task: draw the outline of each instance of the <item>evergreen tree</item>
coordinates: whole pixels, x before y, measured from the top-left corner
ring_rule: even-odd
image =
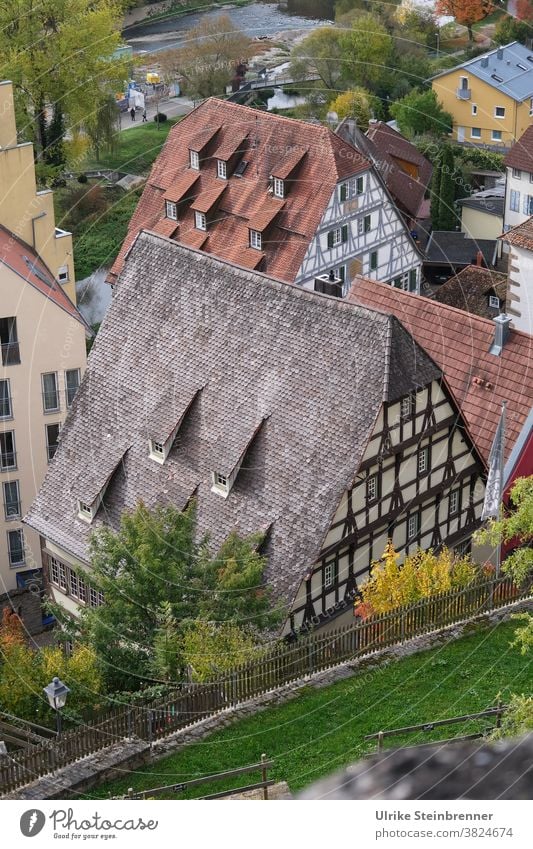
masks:
[[[53,110],[53,115],[49,125],[46,131],[46,146],[44,152],[44,158],[47,164],[59,168],[63,167],[65,163],[65,153],[63,141],[65,132],[63,111],[60,104],[56,103]]]
[[[450,145],[445,145],[442,152],[440,174],[439,203],[439,221],[441,230],[454,230],[458,222],[457,214],[454,207],[455,195],[455,168],[453,152]]]
[[[433,161],[433,171],[431,187],[431,212],[432,230],[441,230],[440,205],[440,191],[442,172],[442,150],[439,150]]]

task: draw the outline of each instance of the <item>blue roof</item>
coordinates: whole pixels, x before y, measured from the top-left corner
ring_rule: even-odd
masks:
[[[444,76],[455,70],[462,69],[502,92],[515,100],[520,102],[533,95],[533,52],[516,41],[495,49],[457,66],[452,69],[444,71],[431,79]]]

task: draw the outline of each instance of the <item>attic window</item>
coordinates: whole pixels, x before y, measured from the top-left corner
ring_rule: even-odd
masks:
[[[489,306],[493,308],[499,309],[500,307],[500,300],[497,296],[491,295],[489,297]]]
[[[204,231],[208,230],[207,229],[207,221],[205,213],[200,212],[195,210],[195,223],[196,229]]]
[[[69,270],[67,265],[60,267],[58,271],[58,280],[60,283],[64,283],[68,282],[69,278]]]
[[[414,404],[414,400],[412,395],[409,395],[401,399],[400,409],[400,413],[402,421],[408,420],[412,416]]]
[[[359,177],[353,178],[340,185],[340,201],[342,202],[356,197],[364,193],[364,176]]]
[[[249,234],[250,232],[250,247],[258,250],[262,250],[262,234],[258,231],[250,229]]]
[[[491,75],[491,78],[498,82],[503,82],[503,78],[502,78],[495,73]]]
[[[166,458],[167,454],[166,448],[164,443],[151,439],[150,442],[150,457],[158,462],[163,463]]]
[[[177,204],[170,201],[166,201],[166,218],[173,220],[177,220]]]
[[[521,70],[526,71],[528,70],[526,66],[520,63],[517,63],[517,67]]]
[[[227,165],[226,161],[218,159],[217,162],[217,176],[222,179],[227,179]]]
[[[273,181],[273,190],[274,196],[280,198],[284,198],[285,191],[284,190],[284,181],[274,176]]]
[[[238,177],[242,177],[249,163],[245,160],[241,160],[241,161],[237,166],[234,172],[234,176]]]
[[[195,170],[200,170],[199,152],[192,150],[189,151],[190,157],[190,167]]]
[[[96,511],[91,504],[89,505],[82,501],[78,500],[78,517],[90,523],[93,519],[95,515]]]
[[[229,495],[230,486],[230,482],[229,477],[218,472],[212,472],[212,491],[225,497]]]

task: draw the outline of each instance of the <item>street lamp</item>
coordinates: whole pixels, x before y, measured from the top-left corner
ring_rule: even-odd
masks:
[[[65,706],[68,694],[70,690],[58,677],[54,677],[51,683],[44,687],[43,691],[47,697],[50,705],[56,712],[56,719],[57,735],[61,735],[61,709]]]

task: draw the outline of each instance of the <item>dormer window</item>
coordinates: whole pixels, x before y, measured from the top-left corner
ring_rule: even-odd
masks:
[[[500,300],[497,296],[491,295],[489,297],[489,306],[492,308],[499,309],[500,307]]]
[[[195,170],[200,170],[199,152],[192,150],[189,151],[190,157],[190,167]]]
[[[78,517],[89,523],[91,523],[96,513],[96,511],[93,506],[94,505],[89,505],[82,501],[78,500]]]
[[[151,458],[157,461],[162,463],[166,458],[165,444],[154,440],[150,440],[150,454]]]
[[[173,220],[177,220],[178,217],[177,212],[177,204],[170,201],[166,201],[166,218]]]
[[[217,160],[217,176],[222,179],[227,179],[227,165],[226,161],[222,160]]]
[[[284,198],[284,180],[274,177],[273,180],[273,190],[274,196],[280,198]]]
[[[229,493],[230,487],[230,482],[228,476],[222,474],[218,472],[212,472],[212,491],[223,496],[223,497],[227,497]]]
[[[405,421],[411,418],[413,412],[414,400],[412,395],[408,395],[401,399],[400,410],[401,419]]]
[[[208,230],[207,229],[207,221],[205,213],[200,212],[195,210],[195,223],[196,229],[204,231]]]
[[[249,234],[250,232],[250,247],[258,250],[262,250],[262,234],[258,231],[250,229]]]
[[[60,267],[58,271],[58,281],[61,283],[65,283],[69,281],[69,270],[67,265]]]

